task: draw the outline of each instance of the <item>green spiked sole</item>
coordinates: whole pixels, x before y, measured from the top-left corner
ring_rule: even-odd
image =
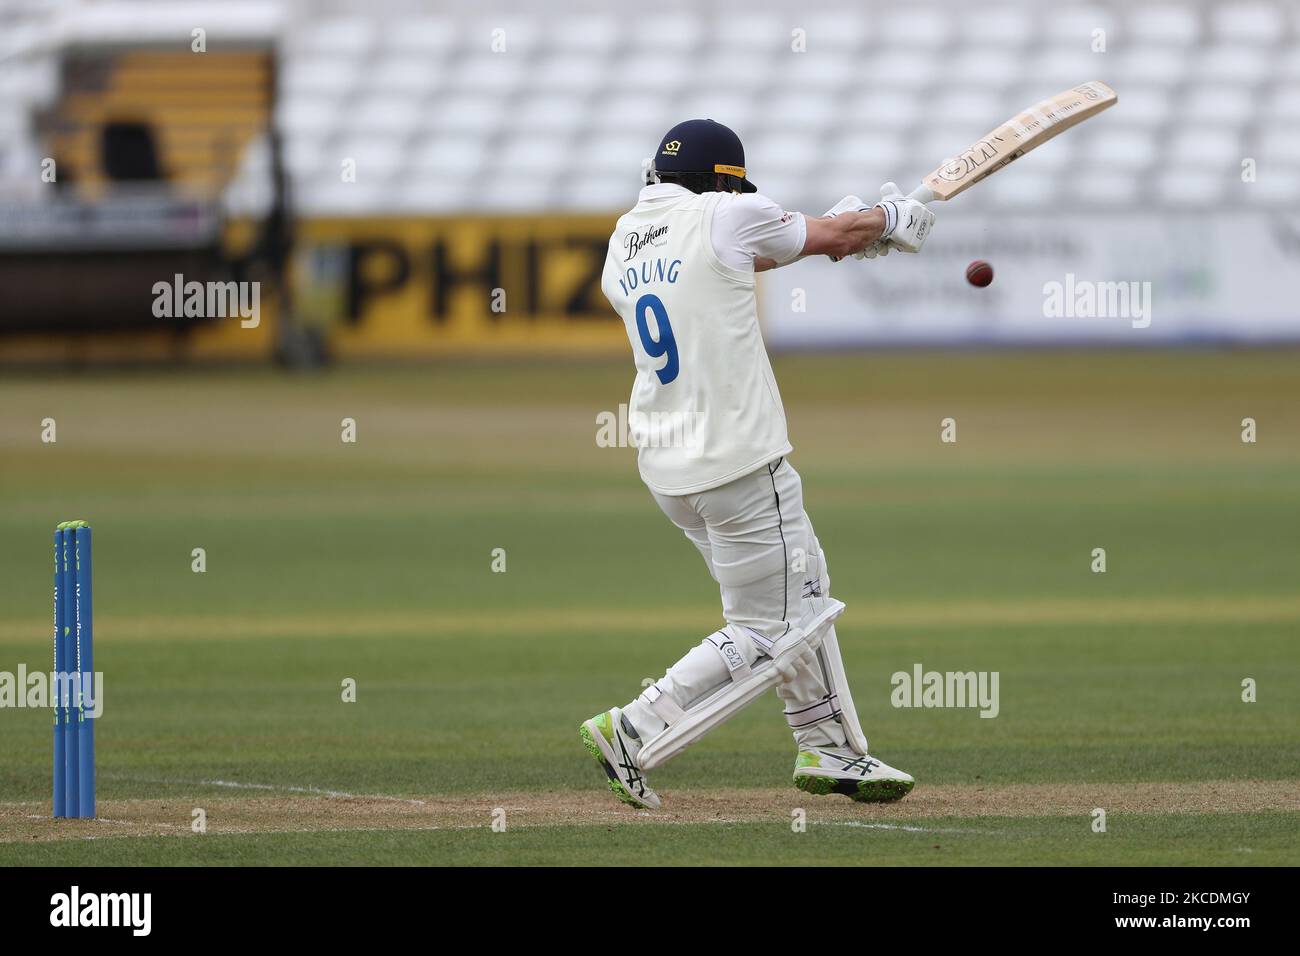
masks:
[[[857,781],[804,774],[794,776],[795,787],[806,792],[817,795],[828,795],[834,793],[845,795],[858,802],[871,803],[893,802],[901,799],[912,790],[915,783],[895,780],[867,781]]]
[[[586,749],[601,766],[607,776],[609,789],[621,802],[640,809],[644,808],[643,804],[632,796],[620,782],[613,768],[603,754],[588,727],[584,723],[580,728],[580,736]]]

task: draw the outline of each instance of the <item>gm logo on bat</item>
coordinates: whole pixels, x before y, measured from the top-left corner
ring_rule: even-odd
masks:
[[[943,164],[937,172],[940,177],[949,181],[959,181],[972,173],[981,165],[988,160],[997,156],[999,150],[985,139],[969,147],[958,156]]]

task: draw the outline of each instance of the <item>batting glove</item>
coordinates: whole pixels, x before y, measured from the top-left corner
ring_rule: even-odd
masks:
[[[882,200],[875,205],[885,211],[886,225],[882,237],[891,246],[905,252],[914,253],[919,252],[930,232],[936,216],[923,203],[907,198],[894,182],[887,182],[881,188]]]

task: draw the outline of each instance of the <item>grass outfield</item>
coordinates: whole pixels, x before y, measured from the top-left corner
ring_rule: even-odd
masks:
[[[173,837],[115,838],[47,843],[20,848],[0,843],[0,864],[60,866],[96,865],[394,865],[698,865],[737,866],[759,864],[803,865],[942,866],[946,865],[1277,866],[1295,864],[1295,833],[1300,816],[1294,813],[1141,815],[1097,836],[1076,818],[987,818],[974,823],[965,818],[942,818],[910,824],[813,823],[797,834],[785,823],[696,823],[673,826],[640,822],[601,826],[537,826],[498,833],[484,826],[473,830],[350,830],[246,834],[180,839]]]
[[[793,752],[776,697],[768,696],[652,777],[684,811],[657,821],[616,805],[576,737],[579,720],[630,697],[718,622],[717,594],[696,554],[662,516],[636,478],[633,452],[595,446],[596,414],[625,402],[630,376],[625,364],[411,366],[292,377],[261,370],[4,376],[0,390],[0,671],[49,668],[50,534],[57,520],[84,516],[95,526],[96,663],[105,673],[105,715],[98,729],[100,822],[49,822],[49,711],[1,709],[0,864],[157,863],[783,862],[1300,864],[1300,585],[1300,354],[1293,351],[1208,352],[892,354],[778,360],[807,503],[847,612],[838,630],[872,750],[919,779],[912,797],[884,810],[801,794],[788,784]],[[891,707],[891,673],[924,669],[999,672],[1000,713]],[[958,443],[939,443],[939,421],[956,418]],[[1108,808],[1108,833],[1091,833],[1091,809]],[[189,832],[194,808],[208,812],[208,836]],[[343,417],[357,420],[357,444],[338,440]],[[1245,416],[1258,421],[1258,444],[1240,442]],[[57,420],[57,444],[39,442],[43,418]],[[807,809],[808,832],[791,833],[790,812]],[[1095,547],[1107,549],[1107,573],[1088,570]],[[207,549],[207,573],[190,571],[194,547]],[[491,572],[492,549],[506,549],[507,573]],[[1258,703],[1241,702],[1243,679],[1257,681]],[[344,679],[357,680],[357,703],[339,700]],[[489,829],[496,807],[505,809],[506,832]]]

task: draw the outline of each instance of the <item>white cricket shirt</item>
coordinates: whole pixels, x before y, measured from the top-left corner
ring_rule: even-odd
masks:
[[[640,477],[654,491],[668,495],[690,494],[726,484],[791,451],[783,406],[761,336],[756,305],[753,259],[759,255],[785,264],[798,256],[805,242],[806,224],[801,214],[788,213],[761,194],[693,193],[673,183],[643,187],[636,206],[619,219],[610,241],[602,282],[603,291],[625,323],[637,371],[628,410],[630,439],[637,447]]]

